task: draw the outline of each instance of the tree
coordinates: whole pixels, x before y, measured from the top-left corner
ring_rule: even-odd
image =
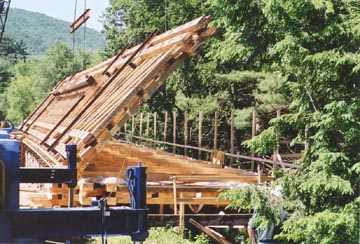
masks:
[[[15,76],[10,80],[8,82],[8,86],[3,92],[2,96],[3,98],[0,105],[0,111],[7,119],[11,119],[16,123],[20,123],[44,98],[49,93],[56,83],[62,80],[65,76],[69,76],[76,70],[80,70],[84,59],[78,55],[74,55],[71,49],[66,45],[62,43],[58,43],[48,50],[43,58],[37,59],[34,58],[26,62],[20,62],[15,65],[13,71]],[[85,64],[89,65],[93,58],[99,60],[98,54],[87,53],[85,55]]]
[[[5,89],[10,81],[10,79],[12,75],[11,68],[10,69],[11,65],[10,62],[4,59],[0,58],[0,93],[3,93]]]
[[[357,243],[359,239],[359,231],[354,231],[359,225],[358,212],[355,208],[359,201],[359,168],[360,156],[358,152],[360,131],[359,67],[358,63],[359,57],[358,45],[359,41],[359,26],[356,20],[359,16],[359,4],[355,1],[267,1],[263,9],[270,25],[276,32],[277,43],[268,51],[272,58],[272,69],[279,71],[286,80],[286,84],[292,95],[292,102],[288,113],[271,122],[273,134],[289,126],[298,133],[294,141],[305,141],[310,147],[304,151],[304,157],[298,162],[303,165],[303,169],[288,173],[279,179],[284,185],[290,200],[299,201],[304,205],[304,209],[295,213],[279,237],[284,240],[300,243]],[[274,137],[265,137],[264,133],[246,144],[254,150]]]
[[[244,110],[256,107],[265,114],[281,106],[286,113],[268,123],[268,119],[262,118],[263,132],[258,136],[244,144],[251,150],[261,154],[265,154],[277,148],[279,133],[285,133],[293,139],[293,143],[304,142],[309,146],[305,149],[303,158],[298,162],[304,168],[285,172],[277,172],[294,213],[279,238],[286,241],[296,243],[357,243],[359,238],[357,212],[360,165],[360,139],[359,56],[359,3],[354,0],[341,1],[331,0],[305,0],[293,1],[283,0],[275,1],[271,0],[227,1],[210,0],[203,3],[183,1],[178,2],[168,1],[168,5],[164,7],[164,2],[155,1],[153,5],[144,1],[113,1],[109,8],[106,33],[110,49],[121,43],[137,43],[156,27],[161,30],[168,23],[170,28],[173,22],[166,22],[166,19],[184,21],[194,16],[182,14],[187,7],[195,9],[197,14],[212,14],[215,18],[214,24],[218,30],[216,36],[206,44],[204,53],[186,62],[167,80],[166,85],[151,99],[147,108],[152,109],[151,104],[163,104],[166,100],[166,110],[192,111],[190,107],[212,98],[220,108],[225,104],[226,110],[239,109],[239,118]],[[239,98],[242,91],[250,95],[243,99]],[[246,125],[239,119],[238,128]],[[116,12],[116,18],[109,17]],[[164,15],[164,10],[172,10]]]
[[[0,55],[9,61],[13,64],[15,64],[19,62],[20,61],[26,61],[27,57],[30,54],[27,52],[27,48],[23,40],[17,41],[13,39],[6,37],[2,39],[2,43],[0,49]]]
[[[7,89],[5,96],[7,103],[4,107],[6,107],[6,118],[15,122],[15,123],[19,123],[21,121],[33,110],[35,106],[34,101],[36,100],[34,96],[36,87],[32,86],[31,81],[29,77],[22,77],[14,80]]]

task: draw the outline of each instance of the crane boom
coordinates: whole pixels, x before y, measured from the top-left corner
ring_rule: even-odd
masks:
[[[5,30],[5,26],[7,18],[10,5],[11,0],[0,0],[0,43],[1,41]]]

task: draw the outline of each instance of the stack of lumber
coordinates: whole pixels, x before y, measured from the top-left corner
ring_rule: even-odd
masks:
[[[212,18],[204,16],[162,34],[153,33],[141,44],[132,48],[125,48],[117,55],[89,69],[75,73],[59,82],[41,104],[26,119],[20,127],[23,158],[27,167],[66,167],[67,162],[65,148],[67,144],[76,144],[78,152],[78,168],[79,183],[75,190],[75,202],[79,205],[89,205],[94,197],[106,196],[111,205],[128,203],[129,199],[125,183],[125,172],[127,167],[137,165],[139,161],[148,168],[148,203],[159,204],[169,204],[174,202],[174,198],[181,197],[216,196],[220,186],[208,187],[207,181],[222,182],[258,182],[259,177],[236,169],[224,169],[220,164],[211,164],[134,145],[110,140],[124,124],[155,91],[162,85],[165,80],[179,65],[186,57],[194,55],[202,42],[214,34],[215,29],[207,26]],[[65,184],[51,184],[46,189],[46,193],[34,199],[36,206],[67,206],[68,190]],[[170,178],[174,176],[183,176],[182,181]]]
[[[102,152],[97,153],[95,157],[84,165],[79,176],[79,181],[78,185],[75,189],[75,205],[89,206],[94,198],[106,197],[109,205],[129,204],[130,200],[128,190],[126,184],[126,168],[136,166],[140,161],[142,166],[147,167],[147,203],[159,205],[173,205],[175,196],[179,202],[183,201],[188,203],[224,206],[229,202],[217,199],[220,188],[251,183],[263,182],[273,179],[265,175],[260,176],[255,173],[233,168],[223,168],[218,164],[213,164],[209,162],[192,159],[184,156],[176,155],[158,150],[151,149],[146,147],[115,140],[110,140],[106,143],[104,143]],[[37,196],[33,199],[34,205],[47,207],[56,206],[67,206],[68,202],[68,187],[64,184],[47,184],[46,189],[47,194],[42,194],[42,199]]]
[[[116,134],[126,121],[138,110],[140,105],[144,102],[162,85],[165,80],[186,57],[194,55],[200,44],[215,32],[215,28],[208,28],[207,24],[211,21],[211,17],[201,17],[165,33],[158,35],[154,32],[141,44],[130,49],[125,48],[116,56],[91,68],[68,77],[58,83],[47,97],[38,107],[23,123],[20,129],[25,135],[22,141],[27,150],[33,152],[38,158],[40,164],[46,166],[60,166],[66,164],[66,157],[65,146],[72,143],[77,145],[80,162],[88,161],[100,151],[104,142]]]

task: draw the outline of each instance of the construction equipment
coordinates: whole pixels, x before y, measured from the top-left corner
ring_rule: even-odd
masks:
[[[0,140],[1,184],[0,227],[0,242],[21,242],[23,238],[54,238],[102,235],[103,239],[112,234],[130,235],[133,241],[144,241],[148,235],[147,226],[146,191],[146,168],[140,165],[128,167],[125,175],[130,198],[130,207],[109,207],[106,199],[100,199],[95,206],[80,208],[73,208],[73,189],[93,158],[102,151],[103,147],[120,128],[162,84],[165,80],[186,57],[194,55],[202,42],[214,34],[215,28],[206,26],[212,19],[208,16],[203,16],[160,35],[155,31],[141,44],[133,48],[125,48],[116,56],[91,68],[65,78],[57,84],[49,95],[23,123],[16,134],[6,135]],[[68,208],[19,209],[19,183],[48,183],[67,184],[69,188]],[[122,166],[117,175],[123,175]],[[26,164],[26,168],[19,167]]]
[[[8,14],[9,9],[11,0],[0,0],[0,42],[1,42],[3,35],[3,34],[5,30],[5,25],[7,20]]]
[[[103,239],[108,235],[130,235],[133,241],[140,242],[144,241],[148,237],[147,224],[147,215],[148,211],[145,207],[146,203],[146,167],[139,166],[128,168],[127,173],[129,175],[128,186],[131,197],[131,207],[109,207],[104,199],[100,199],[94,207],[80,208],[74,208],[24,209],[19,209],[19,183],[66,183],[70,187],[74,187],[77,183],[76,156],[76,145],[67,145],[66,149],[68,161],[68,168],[24,168],[20,167],[20,154],[19,141],[12,139],[0,139],[0,184],[1,188],[0,205],[0,243],[21,242],[37,242],[42,239],[53,238],[63,238],[102,235]],[[9,132],[4,130],[4,134]]]

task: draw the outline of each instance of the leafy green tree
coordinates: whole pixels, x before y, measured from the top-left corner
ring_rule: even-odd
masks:
[[[33,109],[35,104],[34,103],[35,99],[33,94],[35,94],[34,90],[37,87],[32,86],[31,82],[29,77],[22,77],[16,79],[11,83],[7,89],[6,94],[7,107],[6,114],[6,118],[18,123],[24,119]]]
[[[0,110],[7,119],[14,120],[15,123],[19,123],[23,119],[38,105],[51,90],[55,84],[62,80],[65,76],[69,76],[76,70],[80,70],[84,62],[86,66],[100,59],[98,54],[93,54],[89,52],[86,52],[84,58],[82,53],[78,55],[74,55],[71,49],[66,44],[58,43],[47,51],[45,57],[38,59],[32,59],[26,62],[21,62],[15,65],[13,70],[14,74],[14,77],[2,94],[3,99],[0,105]]]
[[[80,64],[75,62],[75,58],[72,50],[64,43],[57,43],[46,52],[45,57],[41,65],[42,75],[48,83],[47,86],[47,90],[50,90],[57,82],[61,81],[64,77],[72,74],[76,70],[80,70]]]

